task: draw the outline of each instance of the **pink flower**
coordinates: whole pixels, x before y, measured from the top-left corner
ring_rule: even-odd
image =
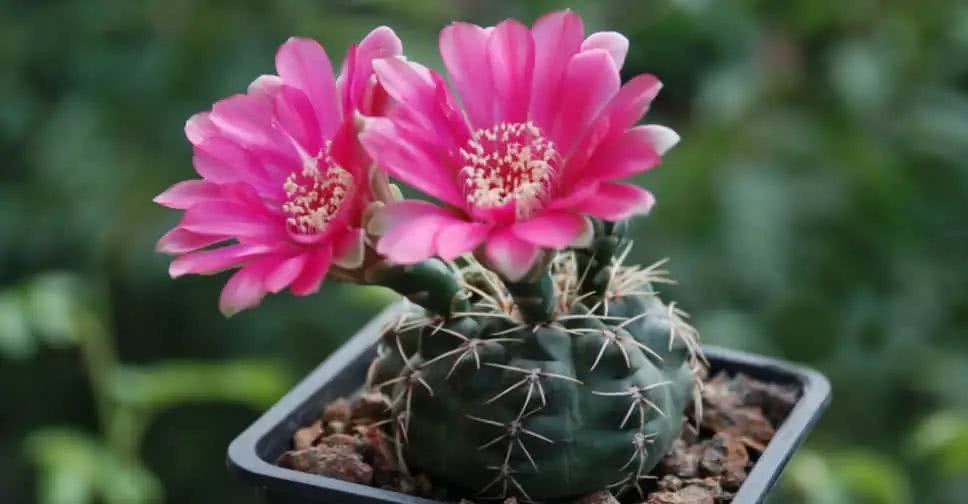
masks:
[[[178,256],[170,264],[169,275],[208,274],[240,267],[230,278],[221,293],[220,308],[227,316],[257,305],[268,292],[276,293],[288,288],[295,296],[316,293],[332,264],[350,269],[361,264],[364,248],[361,214],[371,199],[368,181],[369,159],[357,140],[355,114],[380,115],[388,108],[389,99],[372,74],[372,60],[401,54],[401,43],[390,28],[380,27],[350,49],[340,77],[335,80],[328,55],[316,41],[292,37],[276,53],[277,75],[262,75],[251,84],[246,94],[235,95],[215,103],[211,111],[199,113],[188,120],[184,131],[194,147],[194,166],[201,179],[179,182],[154,199],[161,205],[185,211],[179,224],[159,240],[158,250]]]
[[[512,280],[523,277],[545,248],[562,248],[588,239],[588,216],[613,221],[648,212],[654,201],[650,192],[616,181],[655,167],[661,155],[679,140],[674,131],[658,125],[633,126],[643,115],[662,85],[653,75],[638,75],[622,87],[619,74],[628,48],[627,38],[615,32],[597,32],[585,38],[581,18],[568,10],[542,16],[531,29],[512,19],[490,28],[454,22],[440,33],[440,51],[463,107],[437,72],[394,58],[375,61],[374,68],[380,82],[398,105],[388,117],[372,120],[360,138],[369,153],[389,174],[442,201],[447,208],[413,200],[391,204],[376,215],[371,230],[382,235],[377,250],[397,263],[412,263],[437,254],[447,260],[476,249],[483,243],[486,260]]]

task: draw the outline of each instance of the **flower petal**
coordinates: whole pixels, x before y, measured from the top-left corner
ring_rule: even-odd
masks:
[[[557,114],[551,130],[551,136],[558,146],[558,151],[564,155],[569,154],[577,141],[582,138],[593,121],[616,94],[620,87],[619,74],[609,54],[603,50],[597,49],[580,53],[571,59],[564,74]]]
[[[660,160],[654,141],[653,129],[641,126],[626,131],[623,135],[614,136],[599,146],[581,174],[583,179],[605,180],[618,179],[632,176],[650,169],[659,164]]]
[[[640,129],[649,139],[656,151],[660,156],[665,154],[666,152],[679,143],[680,139],[679,135],[670,128],[660,125],[651,124],[642,126],[635,129]]]
[[[526,120],[530,103],[531,86],[534,63],[534,41],[528,28],[516,20],[509,19],[497,25],[490,35],[487,47],[493,87],[495,95],[492,100],[496,107],[495,122],[522,122]]]
[[[535,47],[535,56],[530,108],[530,117],[542,128],[550,127],[560,103],[558,97],[561,84],[561,79],[569,60],[579,51],[584,32],[581,17],[569,10],[548,13],[534,23],[532,31]]]
[[[398,56],[402,54],[402,43],[393,30],[386,26],[381,26],[371,31],[357,46],[350,49],[347,59],[346,71],[340,77],[338,83],[344,96],[344,106],[345,110],[356,109],[366,114],[374,114],[372,96],[367,101],[367,94],[373,95],[373,91],[368,92],[373,74],[372,62],[378,59]]]
[[[328,246],[321,246],[316,248],[311,252],[307,254],[306,261],[300,274],[290,285],[290,290],[294,296],[304,296],[316,293],[319,289],[322,282],[328,272],[330,266],[332,254],[332,249]]]
[[[313,107],[306,95],[298,89],[288,86],[282,86],[274,98],[275,119],[285,132],[297,142],[307,157],[313,157],[319,152],[322,146],[323,138]]]
[[[196,204],[219,198],[221,191],[219,185],[202,180],[186,180],[175,184],[154,198],[153,201],[158,204],[169,208],[178,209],[187,209]]]
[[[333,264],[342,268],[349,269],[355,269],[361,266],[363,262],[365,253],[365,237],[362,228],[353,228],[340,234],[334,238],[333,247]]]
[[[585,219],[580,215],[572,213],[560,211],[556,212],[548,212],[533,218],[515,223],[510,229],[517,238],[542,247],[561,249],[566,247],[575,240],[585,227]]]
[[[201,112],[193,115],[187,120],[184,128],[186,136],[193,145],[201,143],[211,136],[218,134],[218,128],[212,123],[208,112]]]
[[[235,244],[208,250],[203,250],[184,254],[174,259],[169,266],[169,274],[173,279],[188,274],[198,274],[209,275],[244,264],[253,259],[265,256],[275,251],[272,247],[260,244],[253,245],[247,244]]]
[[[607,51],[612,59],[616,68],[620,70],[624,63],[629,47],[629,40],[623,35],[617,32],[610,31],[592,33],[581,45],[581,51],[586,51],[594,49],[603,49]]]
[[[179,227],[175,227],[160,238],[156,246],[156,251],[167,254],[180,254],[200,249],[226,240],[227,238],[223,236],[218,236],[206,235],[190,232]]]
[[[440,159],[424,148],[411,142],[390,120],[383,118],[370,120],[366,129],[360,136],[360,141],[377,164],[392,176],[429,195],[456,206],[463,206],[464,200],[459,189],[456,174],[450,167],[442,163]]]
[[[485,255],[490,266],[507,280],[514,282],[521,280],[533,267],[540,254],[540,250],[538,246],[520,239],[507,228],[491,235],[486,242]]]
[[[279,259],[273,267],[269,269],[264,279],[264,286],[266,290],[273,293],[277,293],[281,291],[291,284],[302,272],[308,258],[308,254],[298,254],[287,259]]]
[[[593,196],[586,199],[575,206],[576,210],[583,212],[595,217],[610,221],[616,221],[625,219],[635,215],[648,214],[655,202],[653,195],[645,189],[632,185],[607,182],[599,184],[597,193]]]
[[[255,262],[244,267],[234,274],[226,283],[221,292],[219,303],[219,307],[224,316],[230,317],[241,311],[257,306],[262,300],[266,293],[263,279],[269,271],[275,264],[275,260],[264,260]]]
[[[454,22],[441,31],[439,39],[439,49],[448,73],[453,81],[469,119],[474,128],[489,128],[494,122],[494,87],[489,66],[488,49],[489,31],[473,24]]]
[[[439,256],[446,260],[452,260],[477,248],[487,237],[492,227],[488,224],[472,222],[457,222],[447,226],[440,231],[437,237],[437,251]]]
[[[412,264],[436,255],[436,236],[445,227],[460,221],[453,213],[428,202],[416,200],[404,200],[376,210],[368,225],[368,232],[381,237],[377,246],[377,252],[389,258],[392,262],[400,264]]]
[[[312,104],[321,133],[325,138],[329,138],[336,130],[341,121],[340,105],[338,100],[331,62],[322,46],[314,40],[302,38],[290,38],[278,51],[276,57],[276,67],[279,75],[285,83],[301,90]]]
[[[212,201],[197,204],[188,209],[179,225],[186,230],[200,234],[219,235],[268,241],[285,237],[284,232],[285,227],[281,215],[276,219],[271,218],[264,211],[260,211],[249,204],[233,201]]]
[[[277,194],[282,192],[282,182],[274,184],[264,168],[259,158],[247,150],[233,142],[223,137],[212,137],[204,142],[197,144],[194,149],[193,164],[197,173],[208,181],[220,184],[243,182],[252,186],[264,194]]]
[[[635,77],[622,86],[618,93],[608,106],[607,113],[612,130],[618,132],[630,127],[641,119],[660,90],[662,86],[661,82],[654,76],[649,74],[643,74]]]

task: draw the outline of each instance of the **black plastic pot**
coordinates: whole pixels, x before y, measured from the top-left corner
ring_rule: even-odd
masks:
[[[300,472],[276,466],[274,462],[283,452],[289,449],[293,432],[317,419],[324,404],[334,399],[351,396],[360,391],[367,367],[375,355],[375,344],[385,326],[403,307],[397,306],[389,309],[374,319],[234,440],[229,446],[227,460],[228,468],[241,479],[255,487],[266,503],[399,504],[434,504],[438,502],[372,487]],[[742,372],[758,379],[776,383],[796,383],[802,388],[801,397],[757,461],[732,502],[738,504],[762,503],[779,477],[788,461],[804,440],[830,399],[830,382],[817,371],[757,355],[713,347],[704,347],[713,372],[724,369],[731,372]]]

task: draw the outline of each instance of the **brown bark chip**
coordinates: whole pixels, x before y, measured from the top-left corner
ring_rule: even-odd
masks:
[[[349,423],[351,416],[351,410],[349,402],[345,398],[340,398],[329,403],[325,408],[322,414],[322,423],[328,427],[331,423],[336,422],[342,423],[344,425]]]
[[[348,451],[345,446],[328,446],[320,445],[301,450],[286,452],[279,460],[280,465],[304,472],[326,476],[361,484],[370,484],[373,479],[373,468],[364,462],[361,455],[352,451]]]
[[[363,393],[355,399],[351,406],[351,412],[350,416],[353,423],[358,424],[367,424],[374,423],[389,418],[391,406],[391,401],[384,393]]]
[[[318,419],[317,421],[310,425],[310,426],[299,429],[293,434],[293,442],[294,448],[298,450],[308,448],[314,444],[320,437],[323,433],[322,424]]]
[[[600,490],[600,491],[589,494],[574,502],[574,504],[620,504],[618,500],[607,490]]]

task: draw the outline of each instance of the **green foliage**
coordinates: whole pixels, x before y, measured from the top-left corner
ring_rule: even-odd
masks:
[[[122,458],[99,440],[71,428],[51,428],[37,430],[25,440],[26,455],[40,470],[40,491],[38,496],[40,504],[85,504],[91,502],[103,502],[107,504],[152,503],[162,502],[162,487],[157,478],[136,459]]]
[[[116,402],[144,411],[156,411],[186,403],[205,401],[225,401],[248,405],[256,410],[264,409],[276,401],[293,380],[288,371],[277,362],[261,360],[249,360],[220,363],[167,361],[148,366],[118,366],[109,383],[110,394]]]
[[[144,0],[0,1],[0,354],[0,396],[18,415],[0,414],[0,499],[29,503],[34,495],[19,441],[40,424],[68,424],[86,432],[99,423],[73,346],[55,350],[31,324],[22,288],[43,271],[72,271],[96,281],[114,312],[97,317],[127,363],[150,363],[168,359],[229,361],[259,354],[278,360],[296,377],[317,364],[387,301],[384,291],[328,285],[318,297],[295,299],[283,294],[266,300],[262,309],[224,321],[215,308],[222,277],[169,280],[164,258],[152,253],[154,242],[178,217],[149,203],[167,185],[191,176],[191,151],[181,132],[185,119],[221,97],[242,91],[255,76],[272,71],[272,52],[291,34],[319,38],[335,62],[351,41],[375,25],[388,24],[400,32],[410,56],[440,68],[436,31],[454,18],[489,24],[513,15],[527,21],[552,8],[572,7],[585,17],[586,30],[619,30],[631,39],[624,76],[651,71],[665,83],[646,120],[674,127],[684,141],[639,181],[658,198],[652,216],[631,226],[636,248],[628,262],[647,263],[667,256],[679,285],[660,289],[689,309],[706,342],[772,354],[818,367],[833,380],[834,402],[795,461],[861,447],[909,475],[910,495],[919,503],[967,502],[968,486],[941,449],[914,450],[912,438],[938,410],[946,415],[968,409],[968,289],[968,241],[963,218],[968,187],[968,5],[951,0],[883,1],[806,0],[726,2],[713,0],[436,2],[428,0],[347,2]],[[200,410],[177,409],[155,419],[141,449],[173,502],[252,502],[248,492],[223,471],[224,444],[257,413],[211,407]],[[781,502],[822,502],[829,489],[817,480]],[[172,448],[171,443],[183,438],[209,440]],[[876,483],[893,492],[890,476]],[[186,475],[184,460],[199,461]]]
[[[791,462],[788,480],[790,484],[787,490],[798,496],[797,499],[809,504],[841,504],[858,503],[881,504],[906,504],[914,501],[909,477],[895,462],[875,453],[859,449],[851,450],[833,451],[825,454],[804,450]]]
[[[261,360],[243,360],[221,363],[164,361],[148,366],[125,365],[117,361],[112,339],[104,332],[98,311],[93,305],[97,302],[96,291],[83,278],[65,273],[38,275],[20,286],[0,292],[0,328],[4,328],[2,349],[7,356],[22,360],[34,355],[42,343],[58,348],[76,347],[86,365],[103,432],[101,438],[72,427],[41,427],[28,434],[23,446],[26,456],[39,471],[37,496],[40,504],[84,504],[98,502],[109,504],[152,503],[163,501],[163,488],[158,479],[139,459],[141,441],[153,417],[165,409],[188,403],[220,401],[235,402],[260,410],[274,402],[293,381],[286,370],[276,362]]]

